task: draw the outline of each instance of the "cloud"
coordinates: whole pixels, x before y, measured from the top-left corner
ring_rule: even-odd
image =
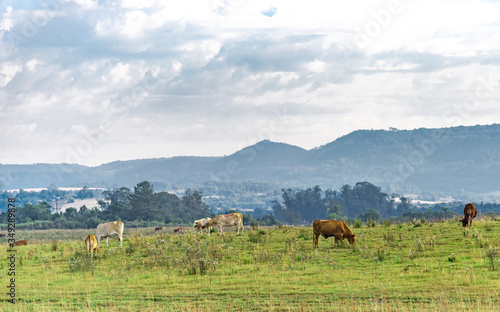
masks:
[[[369,1],[334,2],[324,1],[243,1],[237,0],[185,1],[176,5],[162,1],[54,1],[34,6],[14,2],[0,11],[0,112],[3,133],[9,133],[9,139],[0,143],[0,149],[16,149],[20,155],[3,153],[5,163],[61,162],[67,159],[68,152],[92,146],[77,160],[84,164],[94,165],[119,159],[184,155],[222,155],[265,138],[313,148],[360,128],[407,128],[436,127],[497,122],[500,111],[495,104],[500,98],[500,86],[498,82],[500,41],[500,4],[487,1]]]

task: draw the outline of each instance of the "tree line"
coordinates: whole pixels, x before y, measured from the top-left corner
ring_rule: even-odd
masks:
[[[201,191],[187,189],[182,197],[166,192],[155,192],[151,182],[143,181],[135,186],[133,191],[125,187],[113,190],[107,190],[102,193],[104,199],[98,201],[99,207],[89,208],[83,206],[78,210],[74,208],[69,208],[60,213],[52,213],[52,208],[46,201],[42,201],[37,204],[27,203],[16,208],[16,223],[29,225],[33,228],[94,228],[100,223],[114,220],[127,221],[127,224],[142,226],[147,226],[151,224],[166,224],[171,223],[184,224],[191,223],[195,220],[209,215],[209,208],[203,201]],[[0,223],[7,224],[7,213],[3,211],[0,215]],[[85,198],[92,195],[85,189],[76,195]],[[21,192],[22,197],[27,195]]]
[[[128,227],[143,227],[170,224],[192,224],[194,220],[214,216],[209,210],[209,206],[203,200],[202,192],[195,189],[187,189],[181,197],[164,191],[155,192],[152,184],[146,180],[135,186],[133,191],[126,187],[103,191],[102,194],[103,198],[98,201],[99,207],[90,208],[83,206],[78,209],[71,207],[62,212],[52,213],[52,206],[45,201],[39,201],[38,204],[25,203],[16,207],[16,223],[21,225],[21,229],[45,229],[56,228],[63,229],[86,228],[94,228],[100,223],[118,220],[126,222]],[[244,214],[244,224],[249,225],[255,224],[268,225],[273,225],[277,222],[273,215],[265,215],[259,220],[254,220],[251,214]],[[77,199],[91,198],[94,196],[88,188],[84,188],[75,194]],[[20,192],[16,202],[37,197],[31,192]],[[8,213],[0,212],[0,223],[6,224]],[[48,196],[48,192],[55,192],[46,190],[42,196]],[[62,197],[68,195],[64,193],[57,193]],[[237,210],[229,210],[225,213],[234,212]]]
[[[317,219],[334,219],[338,220],[349,219],[358,219],[363,221],[372,220],[377,221],[390,218],[402,221],[417,219],[437,220],[449,218],[462,213],[463,207],[463,202],[447,203],[452,208],[439,204],[431,205],[424,208],[413,204],[410,199],[404,196],[382,192],[381,188],[368,182],[358,182],[354,186],[344,185],[338,190],[328,189],[324,191],[318,186],[304,190],[282,189],[282,201],[272,200],[272,209],[277,220],[286,224],[308,224]],[[476,207],[484,208],[483,212],[490,211],[499,212],[500,205],[478,203]]]

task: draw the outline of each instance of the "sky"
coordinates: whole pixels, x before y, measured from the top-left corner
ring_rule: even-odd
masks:
[[[283,0],[198,0],[168,1],[152,0],[132,1],[49,0],[43,1],[0,0],[0,132],[0,164],[71,163],[94,166],[118,160],[183,156],[224,156],[265,139],[313,149],[359,129],[415,129],[491,124],[500,122],[500,9],[498,1],[393,0],[307,1]]]

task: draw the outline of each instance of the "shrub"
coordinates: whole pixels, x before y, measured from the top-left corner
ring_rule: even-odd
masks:
[[[451,253],[448,258],[448,261],[454,263],[452,262],[456,262],[456,258],[454,253]]]
[[[202,248],[199,246],[186,247],[185,255],[179,260],[178,264],[180,265],[181,271],[186,270],[188,275],[204,275],[213,272],[218,268],[219,264],[217,260],[211,258],[209,254],[206,252],[206,248]]]
[[[250,242],[255,243],[260,243],[264,241],[264,235],[267,233],[264,231],[254,231],[256,232],[251,232],[248,234],[249,240]]]
[[[486,251],[486,255],[489,261],[489,269],[493,271],[497,269],[496,259],[498,256],[500,252],[499,249],[499,247],[493,247],[490,245],[488,250]]]
[[[296,236],[299,238],[303,238],[304,240],[308,240],[312,239],[312,232],[310,228],[304,228],[299,230],[299,234]]]
[[[370,227],[374,228],[376,226],[377,222],[376,220],[372,219],[368,219],[367,223],[368,227]]]
[[[59,247],[59,246],[56,240],[53,239],[52,241],[51,250],[53,251],[57,251]]]
[[[385,260],[385,259],[388,254],[384,249],[380,248],[378,248],[376,252],[376,257],[375,259],[380,262]]]
[[[84,256],[80,253],[77,253],[74,257],[69,260],[68,261],[68,267],[70,272],[92,271],[95,269],[95,260],[91,259],[91,258]]]
[[[383,235],[384,241],[385,239],[388,245],[392,245],[392,242],[393,244],[395,240],[394,235],[393,233],[389,232],[385,233]]]
[[[362,221],[359,219],[355,219],[354,223],[354,227],[357,228],[361,228],[362,226]]]

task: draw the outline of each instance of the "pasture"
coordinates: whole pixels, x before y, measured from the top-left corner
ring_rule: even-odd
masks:
[[[349,227],[357,236],[355,247],[351,247],[346,239],[344,247],[333,245],[334,239],[320,237],[318,249],[313,250],[312,227],[252,229],[246,227],[244,233],[226,232],[223,238],[213,232],[210,236],[191,233],[175,234],[168,228],[155,232],[154,228],[142,229],[129,229],[125,226],[123,247],[118,247],[118,239],[111,239],[109,248],[102,244],[95,258],[90,260],[85,251],[84,238],[89,234],[95,234],[95,230],[69,230],[17,231],[16,239],[29,239],[30,245],[16,248],[16,304],[9,304],[6,291],[2,295],[1,311],[463,311],[498,311],[500,304],[500,222],[491,220],[474,220],[472,228],[462,228],[461,223],[456,220],[436,223],[378,224],[374,227]],[[6,240],[0,253],[0,279],[5,290],[9,283]]]

